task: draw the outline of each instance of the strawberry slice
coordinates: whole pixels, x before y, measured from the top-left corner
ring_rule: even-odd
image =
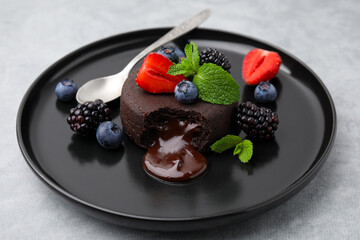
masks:
[[[245,57],[243,63],[242,72],[243,78],[246,84],[251,85],[256,85],[263,81],[267,81],[275,77],[279,70],[282,61],[278,53],[257,48],[250,51]]]
[[[138,73],[136,81],[139,87],[149,92],[154,93],[169,93],[174,92],[175,87],[181,80],[186,79],[183,75],[178,75],[174,76],[167,74],[169,68],[173,63],[169,59],[162,55],[157,53],[150,53],[144,60],[142,65]]]

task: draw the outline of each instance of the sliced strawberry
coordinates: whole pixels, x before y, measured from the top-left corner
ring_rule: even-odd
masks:
[[[149,92],[154,93],[167,93],[174,92],[175,87],[181,80],[186,79],[183,75],[178,75],[174,76],[167,74],[169,68],[173,63],[169,59],[162,55],[157,53],[150,53],[144,60],[142,65],[138,73],[136,81],[139,87]]]
[[[252,85],[256,85],[263,81],[267,81],[275,77],[279,70],[282,61],[278,53],[261,49],[253,49],[244,57],[242,72],[243,78],[246,84]]]

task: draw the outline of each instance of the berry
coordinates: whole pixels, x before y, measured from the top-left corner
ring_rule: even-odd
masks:
[[[157,53],[159,53],[166,57],[171,61],[174,63],[179,63],[180,59],[181,58],[185,57],[185,55],[180,49],[172,47],[161,47],[163,48],[159,49]]]
[[[196,86],[193,82],[184,80],[181,81],[181,82],[176,85],[174,92],[175,92],[175,96],[178,101],[182,103],[191,103],[195,101],[197,99],[198,95],[198,90]]]
[[[206,48],[200,52],[200,65],[202,65],[205,63],[213,63],[217,65],[222,67],[225,70],[230,73],[231,64],[230,63],[229,59],[222,53],[215,49],[210,48]]]
[[[242,72],[243,78],[246,84],[252,85],[256,85],[263,81],[267,81],[275,77],[279,70],[282,61],[278,53],[261,49],[253,49],[246,55],[243,61]]]
[[[96,99],[98,100],[85,102],[84,104],[79,104],[74,108],[71,109],[67,121],[71,129],[77,133],[81,135],[86,136],[94,135],[98,126],[102,122],[111,120],[111,114],[110,110],[102,100]]]
[[[76,85],[72,80],[66,79],[64,80],[63,80],[57,84],[55,89],[55,93],[58,99],[65,102],[68,102],[75,99],[75,95],[76,95],[78,89]]]
[[[179,48],[175,48],[175,52],[176,52],[179,58],[179,62],[181,59],[182,58],[186,58],[186,56],[184,52],[180,49]]]
[[[114,123],[110,121],[106,121],[101,123],[98,127],[96,131],[96,137],[99,144],[103,147],[107,149],[114,149],[119,148],[122,143],[123,139],[124,138],[123,133],[119,126]]]
[[[274,112],[267,108],[263,107],[257,107],[254,103],[250,102],[240,104],[237,110],[236,121],[238,130],[243,130],[250,138],[261,139],[269,139],[275,136],[274,134],[278,127],[279,122],[278,115]]]
[[[276,99],[277,95],[277,91],[274,85],[269,82],[260,82],[258,86],[255,89],[254,94],[255,100],[261,103],[268,103],[272,102]]]
[[[183,75],[178,75],[174,76],[167,74],[169,67],[174,64],[167,58],[160,54],[156,53],[150,53],[144,60],[142,65],[138,73],[136,81],[139,87],[149,92],[154,93],[160,93],[164,92],[167,93],[174,92],[175,85],[185,78]]]

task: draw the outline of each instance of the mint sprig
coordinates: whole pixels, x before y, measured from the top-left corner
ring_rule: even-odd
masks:
[[[172,65],[169,67],[168,74],[173,75],[178,75],[182,74],[186,77],[190,77],[195,75],[197,72],[199,68],[200,64],[200,56],[198,52],[198,48],[196,44],[192,42],[191,43],[186,45],[184,50],[186,57],[187,58],[182,58],[181,62],[177,64]]]
[[[184,50],[186,57],[182,59],[180,63],[169,66],[168,74],[173,75],[178,75],[182,74],[186,77],[193,77],[193,83],[197,86],[199,93],[199,98],[204,101],[216,104],[221,104],[228,105],[240,100],[240,95],[239,86],[232,76],[221,67],[215,64],[210,63],[206,63],[200,66],[200,56],[198,50],[198,46],[193,42],[189,42],[191,43],[186,45]]]
[[[184,51],[185,49],[185,54],[187,58],[191,63],[195,71],[196,71],[199,69],[200,65],[200,56],[198,50],[198,46],[194,42],[190,42],[192,43],[186,45]]]
[[[197,69],[195,69],[190,60],[186,58],[183,58],[179,64],[174,64],[169,67],[168,74],[173,75],[179,75],[183,74],[187,78],[195,75],[197,71]]]
[[[242,142],[242,138],[236,135],[226,135],[226,136],[217,141],[211,145],[211,150],[218,153],[221,153],[231,148],[237,147],[236,146],[236,145]]]
[[[226,135],[226,136],[217,141],[213,144],[211,146],[211,150],[218,153],[221,153],[229,149],[234,148],[233,155],[238,155],[239,158],[241,162],[246,163],[250,160],[253,154],[253,145],[251,141],[246,139],[242,140],[242,138],[236,135]]]

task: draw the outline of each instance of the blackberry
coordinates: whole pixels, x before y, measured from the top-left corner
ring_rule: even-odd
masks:
[[[85,102],[84,104],[79,104],[74,108],[71,109],[68,118],[67,116],[67,121],[69,124],[71,129],[77,133],[81,135],[86,136],[95,135],[97,128],[101,122],[108,121],[112,119],[110,114],[111,114],[110,110],[105,103],[101,99],[96,99],[98,100]]]
[[[250,138],[261,139],[269,139],[275,136],[274,134],[278,127],[279,122],[278,115],[274,112],[267,108],[263,107],[258,107],[253,103],[249,101],[245,103],[241,103],[238,107],[237,111],[236,120],[237,126],[239,131],[243,130]]]
[[[222,53],[215,49],[210,48],[206,48],[200,52],[200,65],[202,65],[205,63],[213,63],[219,66],[220,66],[229,73],[231,73],[230,71],[231,65],[229,59]]]

